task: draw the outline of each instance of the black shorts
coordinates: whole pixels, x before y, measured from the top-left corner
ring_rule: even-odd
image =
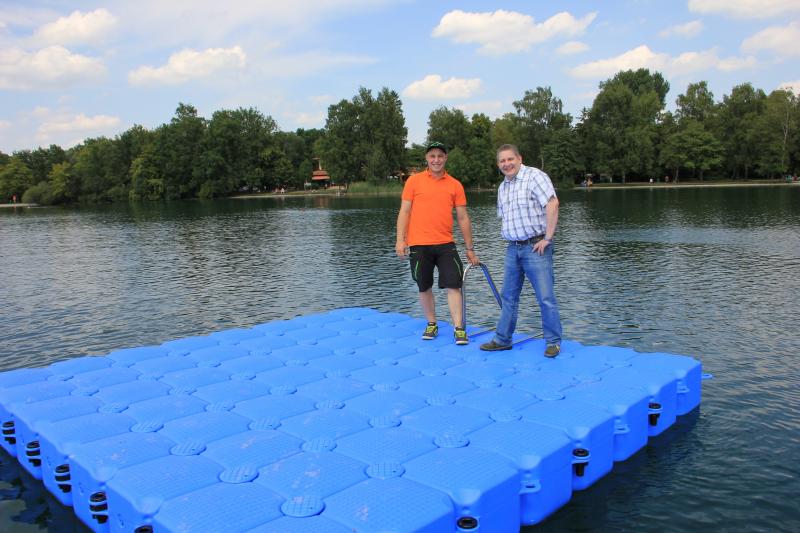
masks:
[[[439,288],[447,288],[460,289],[462,285],[462,280],[464,268],[454,242],[437,245],[422,245],[410,247],[410,261],[412,277],[417,283],[420,292],[425,292],[433,286],[433,276],[434,266],[438,271],[438,282]]]

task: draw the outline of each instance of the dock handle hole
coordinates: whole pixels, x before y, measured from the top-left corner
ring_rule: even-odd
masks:
[[[107,511],[108,509],[106,492],[100,491],[90,495],[89,501],[90,503],[89,508],[93,518],[100,524],[106,524],[108,517]]]
[[[658,423],[662,408],[661,403],[651,402],[648,406],[651,412],[648,416],[649,424],[652,426],[656,426]]]
[[[133,533],[153,533],[153,527],[149,525],[143,525],[145,526],[140,526],[135,529]]]
[[[16,444],[15,431],[15,425],[13,421],[7,421],[2,423],[2,434],[4,439],[8,444],[12,445]]]
[[[588,458],[590,454],[588,450],[584,448],[575,448],[572,453],[575,458],[579,460],[574,463],[575,469],[575,475],[581,478],[584,474],[589,461]]]
[[[41,461],[40,456],[41,454],[39,446],[39,441],[32,441],[27,443],[25,453],[27,457],[29,463],[33,466],[37,468],[41,466]]]
[[[457,526],[461,529],[468,530],[474,529],[478,527],[478,519],[470,516],[465,516],[459,518],[457,522]]]
[[[70,468],[68,464],[62,464],[57,466],[55,470],[55,475],[54,477],[57,483],[58,488],[64,493],[68,493],[71,492],[71,481]]]

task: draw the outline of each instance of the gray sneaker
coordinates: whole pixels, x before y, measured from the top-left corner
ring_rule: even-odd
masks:
[[[512,349],[512,345],[504,345],[498,344],[494,340],[480,345],[480,350],[487,351],[497,351],[508,350]]]
[[[545,357],[551,358],[555,358],[560,352],[560,345],[556,344],[552,344],[547,346],[544,353]]]

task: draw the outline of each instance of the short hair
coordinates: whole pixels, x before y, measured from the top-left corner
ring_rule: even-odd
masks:
[[[521,155],[517,146],[513,144],[507,143],[502,145],[498,148],[496,152],[496,157],[497,155],[498,157],[501,152],[509,150],[513,152],[516,156],[521,157]]]

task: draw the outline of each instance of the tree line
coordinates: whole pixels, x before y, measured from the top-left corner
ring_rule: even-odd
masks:
[[[690,84],[676,99],[674,111],[666,111],[666,95],[671,87],[660,73],[643,69],[623,71],[602,82],[591,107],[582,109],[579,118],[564,112],[561,100],[547,86],[526,91],[509,112],[494,120],[484,114],[468,115],[453,107],[438,107],[429,114],[427,141],[437,140],[449,146],[448,170],[468,187],[495,187],[499,177],[495,164],[495,148],[505,142],[518,145],[526,163],[543,169],[556,181],[576,183],[589,174],[608,181],[644,181],[667,174],[672,179],[772,179],[797,172],[800,165],[800,99],[790,91],[776,90],[769,94],[746,83],[736,86],[718,102],[705,81]],[[424,145],[407,145],[407,129],[398,93],[385,87],[376,93],[362,87],[354,97],[329,106],[325,128],[281,132],[275,120],[253,108],[217,111],[207,120],[191,105],[180,103],[172,120],[150,131],[138,124],[113,138],[91,138],[67,151],[55,145],[0,155],[0,203],[15,198],[39,204],[218,197],[248,191],[269,191],[281,187],[301,190],[311,177],[313,158],[319,158],[335,182],[343,184],[360,181],[379,183],[424,167]]]

